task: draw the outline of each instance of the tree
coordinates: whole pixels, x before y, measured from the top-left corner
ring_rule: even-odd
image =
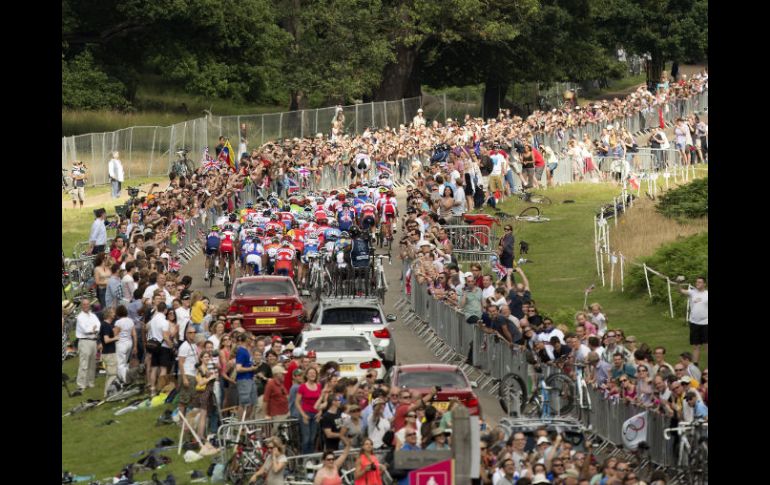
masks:
[[[708,0],[597,0],[595,11],[598,27],[603,33],[605,46],[612,47],[622,46],[629,52],[639,55],[649,54],[650,58],[647,79],[654,82],[659,81],[666,62],[679,59],[700,60],[707,56],[708,39]]]
[[[62,60],[62,107],[70,109],[122,109],[128,106],[125,94],[125,87],[121,82],[111,78],[94,64],[93,55],[87,50],[68,61]]]

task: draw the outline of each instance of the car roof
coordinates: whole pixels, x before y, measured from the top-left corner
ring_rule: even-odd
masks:
[[[413,364],[397,366],[397,370],[400,372],[413,372],[430,371],[432,370],[445,372],[450,371],[448,372],[462,371],[457,365],[425,363],[427,364]]]
[[[339,328],[333,327],[328,329],[310,330],[306,330],[301,333],[303,340],[307,338],[314,338],[332,336],[362,336],[368,338],[366,334],[360,330],[355,330],[348,328]]]
[[[321,299],[320,304],[323,308],[344,307],[371,307],[380,309],[381,307],[379,301],[375,298],[331,298],[327,299]]]
[[[235,283],[242,282],[249,282],[270,281],[278,281],[287,280],[292,281],[290,277],[284,276],[263,275],[261,276],[251,276],[236,278]]]

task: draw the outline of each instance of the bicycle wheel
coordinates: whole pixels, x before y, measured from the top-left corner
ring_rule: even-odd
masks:
[[[137,388],[130,388],[132,389],[127,389],[116,393],[109,396],[104,400],[107,402],[115,402],[122,401],[127,399],[138,395],[141,393],[141,389]]]
[[[526,385],[523,379],[518,374],[510,373],[502,377],[499,387],[499,401],[504,412],[510,416],[514,410],[512,407],[515,402],[519,402],[519,409],[514,411],[519,415],[526,402]]]
[[[535,206],[530,206],[521,211],[517,218],[523,218],[538,217],[542,214],[539,208]]]
[[[532,418],[533,417],[540,417],[542,408],[542,399],[538,393],[532,395],[528,401],[522,406],[521,413],[523,416]]]
[[[550,387],[549,394],[550,407],[555,415],[567,415],[575,406],[576,399],[575,398],[576,394],[574,381],[564,374],[556,374],[549,376],[546,380],[546,386]]]
[[[529,198],[529,202],[546,205],[551,205],[552,203],[551,199],[543,195],[537,194],[530,194]]]
[[[230,295],[231,288],[232,284],[230,280],[230,274],[229,265],[225,267],[225,272],[223,280],[224,280],[225,293],[225,297],[228,298]]]

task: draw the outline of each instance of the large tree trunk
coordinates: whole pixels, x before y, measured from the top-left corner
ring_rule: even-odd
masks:
[[[305,96],[303,91],[300,90],[291,92],[290,106],[288,110],[293,111],[304,109],[307,109],[308,104],[307,97]]]
[[[418,46],[407,47],[399,44],[396,49],[396,62],[387,65],[384,70],[382,81],[379,87],[374,90],[373,97],[373,101],[386,101],[397,100],[404,98],[417,97],[421,95],[421,87],[417,72],[418,50]]]
[[[659,52],[653,52],[651,55],[651,60],[647,61],[648,66],[647,73],[647,80],[648,84],[653,83],[657,84],[661,79],[661,75],[664,69],[665,62]]]
[[[505,99],[509,85],[509,81],[501,77],[493,70],[487,74],[485,85],[482,113],[485,119],[496,117]]]

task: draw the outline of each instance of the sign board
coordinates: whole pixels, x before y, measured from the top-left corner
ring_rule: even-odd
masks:
[[[417,470],[414,470],[409,473],[409,485],[454,485],[454,460],[448,459]]]
[[[452,458],[452,450],[422,450],[416,451],[396,450],[394,453],[394,468],[404,470],[414,470],[435,464],[437,462],[444,461]]]
[[[470,478],[479,478],[480,474],[480,465],[481,461],[480,446],[480,424],[478,416],[469,416],[470,424],[470,441],[471,463]]]

